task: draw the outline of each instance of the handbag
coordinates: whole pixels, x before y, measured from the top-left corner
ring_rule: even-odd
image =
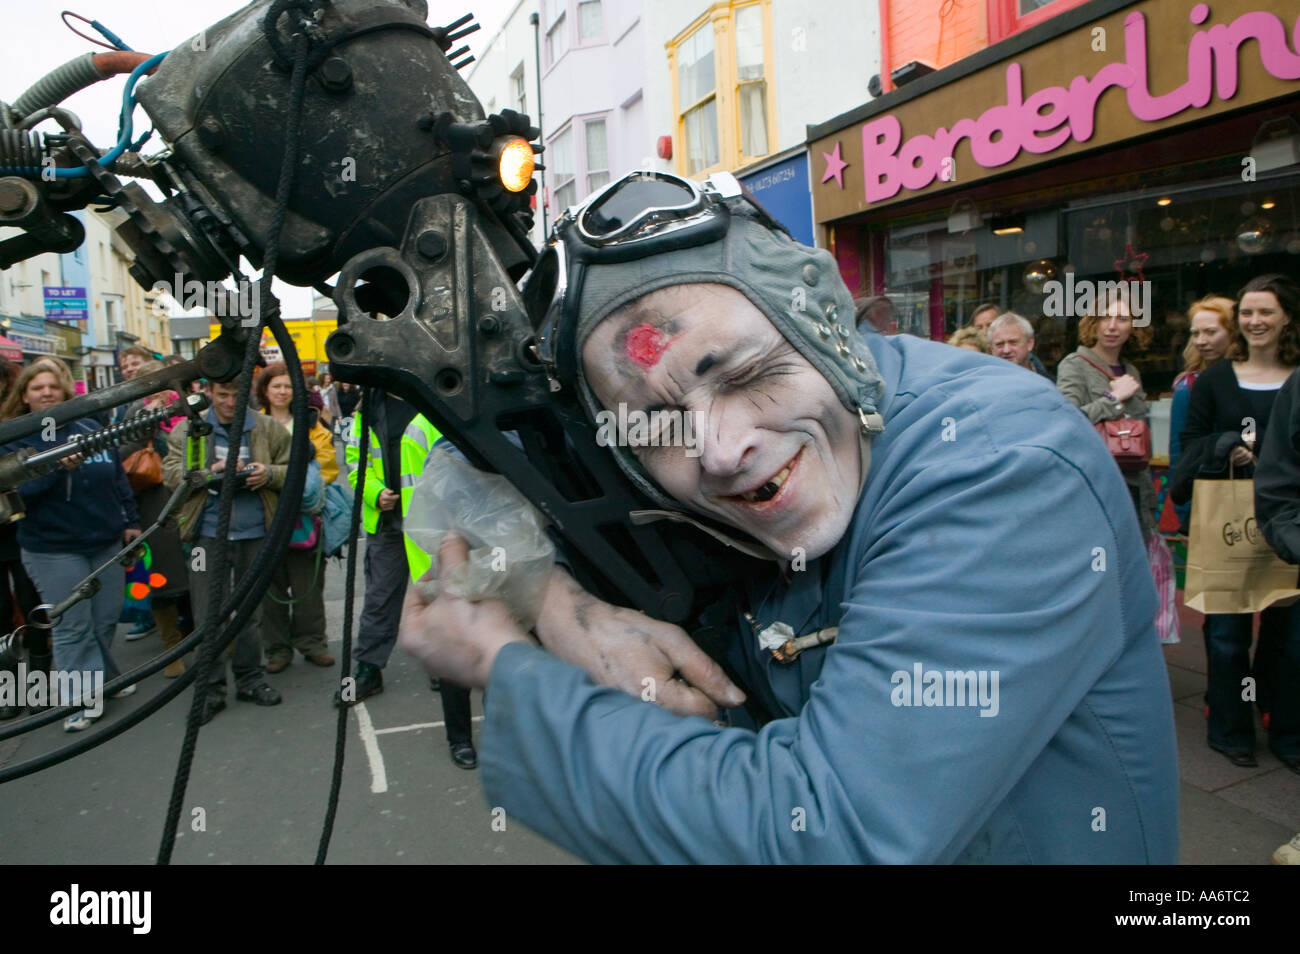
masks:
[[[129,455],[123,463],[123,467],[132,490],[137,493],[148,490],[161,484],[163,480],[162,473],[162,458],[151,442]]]
[[[320,540],[322,527],[322,521],[320,515],[301,513],[297,524],[294,529],[288,545],[290,549],[307,550],[314,549]]]
[[[1195,480],[1193,489],[1184,596],[1185,605],[1204,613],[1215,614],[1254,613],[1280,602],[1300,596],[1296,567],[1281,560],[1269,546],[1256,522],[1254,508],[1254,483],[1250,478],[1231,478],[1226,480]]]
[[[1151,439],[1150,430],[1145,419],[1125,418],[1097,422],[1094,427],[1122,472],[1135,472],[1148,468],[1151,455]],[[1110,381],[1110,373],[1096,362],[1081,354],[1081,358],[1098,370]]]

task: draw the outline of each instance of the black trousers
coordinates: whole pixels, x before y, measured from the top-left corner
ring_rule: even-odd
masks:
[[[460,743],[472,743],[470,690],[443,679],[441,685],[441,693],[447,740],[450,746]]]

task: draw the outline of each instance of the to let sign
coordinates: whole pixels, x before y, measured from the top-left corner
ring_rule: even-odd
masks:
[[[61,286],[43,286],[45,317],[50,320],[69,321],[88,321],[88,301],[85,287]]]

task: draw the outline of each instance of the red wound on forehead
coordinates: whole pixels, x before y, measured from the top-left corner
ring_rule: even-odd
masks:
[[[648,324],[642,324],[631,330],[627,335],[625,342],[625,352],[627,357],[643,369],[650,369],[658,363],[673,339],[664,335],[660,330]]]

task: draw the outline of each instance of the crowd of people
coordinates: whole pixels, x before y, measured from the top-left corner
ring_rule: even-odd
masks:
[[[1233,299],[1209,294],[1187,308],[1188,339],[1182,355],[1183,369],[1173,383],[1170,422],[1168,486],[1180,526],[1179,537],[1187,539],[1195,481],[1255,477],[1278,394],[1300,364],[1300,287],[1287,276],[1272,274],[1251,279]],[[1300,603],[1270,606],[1258,614],[1258,641],[1252,657],[1257,614],[1206,614],[1204,628],[1208,681],[1205,703],[1208,745],[1239,767],[1256,767],[1254,709],[1258,710],[1271,750],[1287,768],[1300,774],[1300,714],[1291,700],[1300,700]],[[1139,370],[1129,356],[1145,347],[1150,329],[1136,326],[1122,300],[1101,312],[1079,319],[1078,348],[1058,363],[1054,379],[1059,391],[1094,423],[1119,420],[1150,421],[1150,408]],[[977,308],[970,323],[950,336],[948,344],[999,357],[1052,379],[1033,354],[1034,328],[1024,317],[989,304]],[[1155,532],[1158,483],[1149,466],[1124,468],[1124,479],[1144,536]],[[1253,681],[1256,693],[1242,692]]]
[[[137,552],[135,567],[146,567],[147,595],[130,591],[122,564],[111,563],[94,598],[77,604],[47,630],[32,625],[23,629],[23,644],[31,669],[102,673],[106,682],[120,673],[112,648],[118,625],[127,623],[126,641],[157,637],[162,651],[175,647],[204,620],[214,582],[211,563],[216,542],[220,480],[229,465],[240,472],[228,532],[231,585],[248,571],[277,508],[290,454],[293,386],[286,364],[276,361],[256,374],[236,460],[229,461],[228,449],[235,427],[236,382],[193,382],[212,402],[201,418],[212,429],[203,442],[204,461],[187,461],[189,422],[182,414],[90,457],[68,455],[55,472],[20,485],[25,517],[0,529],[0,598],[6,631],[23,624],[39,604],[62,601],[93,570],[154,523],[194,462],[204,479]],[[269,590],[228,654],[237,699],[261,706],[277,706],[283,697],[266,677],[284,671],[297,656],[325,669],[337,663],[329,648],[323,591],[327,568],[318,509],[326,487],[340,478],[340,456],[346,457],[349,483],[356,486],[356,444],[342,455],[362,391],[327,374],[306,378],[312,460],[301,520],[285,553],[274,561]],[[400,399],[384,395],[376,411],[381,433],[372,433],[372,458],[366,481],[366,607],[357,641],[354,685],[335,702],[351,705],[382,691],[382,669],[395,642],[406,580],[428,568],[429,558],[415,550],[409,570],[400,521],[409,504],[411,482],[440,434]],[[22,367],[0,359],[0,417],[8,420],[70,400],[76,391],[70,370],[60,359],[48,356]],[[86,417],[2,449],[44,448],[177,401],[178,393],[167,388],[114,410],[105,421]],[[468,689],[433,681],[444,702],[452,761],[462,768],[475,768]],[[140,345],[122,351],[118,366],[124,381],[180,362],[179,356],[161,360]],[[200,717],[205,724],[227,706],[227,664],[224,657],[209,676]],[[104,708],[83,697],[84,707],[63,720],[67,732],[83,731],[102,715]],[[184,656],[166,665],[163,676],[175,678],[187,670]],[[22,715],[23,707],[4,705],[0,720]]]

